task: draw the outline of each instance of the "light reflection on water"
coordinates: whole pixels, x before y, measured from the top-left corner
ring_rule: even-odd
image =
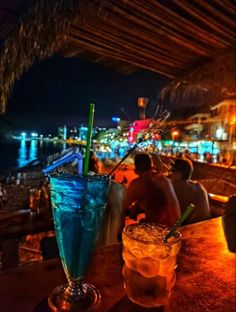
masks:
[[[66,151],[70,148],[72,148],[76,145],[71,145],[64,142],[56,141],[52,140],[30,139],[20,139],[22,140],[15,139],[10,140],[0,140],[0,175],[3,174],[5,175],[11,171],[12,169],[21,168],[30,164],[31,162],[42,161],[43,164],[47,163],[47,157],[52,157],[55,153],[57,158],[62,151]]]
[[[68,149],[67,148],[67,144],[65,143],[62,144],[53,142],[46,142],[41,140],[33,139],[29,141],[24,140],[26,139],[21,139],[19,142],[18,154],[17,159],[17,167],[21,168],[38,159],[44,156],[48,155]]]
[[[20,143],[20,146],[18,152],[18,160],[17,158],[18,167],[22,167],[26,165],[27,165],[28,162],[27,157],[27,149],[26,140],[24,139],[22,139]]]
[[[29,162],[30,162],[37,159],[37,141],[35,140],[31,140],[30,144],[29,155]]]

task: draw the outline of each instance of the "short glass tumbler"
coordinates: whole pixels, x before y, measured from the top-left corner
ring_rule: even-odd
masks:
[[[165,305],[167,303],[176,279],[175,271],[176,265],[176,257],[181,247],[181,234],[177,231],[173,237],[169,238],[167,242],[165,242],[164,238],[170,229],[166,226],[152,223],[140,223],[136,224],[128,225],[124,228],[122,235],[123,247],[123,258],[125,263],[123,267],[123,280],[127,295],[131,301],[145,307],[156,307]]]
[[[90,311],[100,303],[100,293],[93,285],[82,282],[98,237],[100,227],[102,222],[110,180],[108,176],[102,175],[83,175],[53,174],[50,178],[50,190],[53,214],[56,233],[60,256],[66,276],[68,281],[67,285],[57,287],[48,298],[49,307],[53,311],[74,311],[81,312]]]

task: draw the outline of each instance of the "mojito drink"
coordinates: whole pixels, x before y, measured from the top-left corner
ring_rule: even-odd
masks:
[[[51,197],[54,221],[57,238],[61,260],[68,280],[73,280],[84,276],[88,264],[95,246],[97,237],[98,236],[104,213],[109,183],[109,177],[102,175],[90,175],[86,176],[80,175],[68,175],[64,174],[51,176],[50,181],[50,185]]]
[[[123,275],[124,285],[128,297],[134,302],[145,307],[157,307],[166,304],[170,295],[176,279],[175,272],[176,262],[176,258],[181,246],[181,236],[179,232],[175,233],[174,237],[169,238],[167,242],[163,241],[169,229],[165,226],[149,223],[141,223],[126,226],[122,233],[123,249],[123,256],[125,263],[123,270]]]

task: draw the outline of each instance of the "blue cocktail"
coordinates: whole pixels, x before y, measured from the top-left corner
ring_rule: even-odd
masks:
[[[83,278],[96,243],[102,221],[106,203],[106,198],[109,186],[109,177],[104,175],[73,175],[63,174],[59,175],[53,174],[50,179],[50,188],[53,213],[55,227],[61,260],[69,283],[68,285],[57,287],[49,297],[49,306],[54,311],[89,311],[91,307],[98,304],[100,300],[100,294],[92,285],[83,283]]]

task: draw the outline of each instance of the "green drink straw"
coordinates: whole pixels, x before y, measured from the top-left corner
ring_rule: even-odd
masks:
[[[180,218],[176,223],[171,229],[168,234],[164,237],[164,241],[166,242],[171,236],[173,236],[179,226],[181,226],[181,225],[189,215],[191,213],[195,206],[192,204],[190,204],[186,209]]]
[[[88,129],[87,136],[87,140],[85,156],[84,163],[84,169],[83,171],[84,175],[88,175],[89,165],[90,152],[91,146],[92,132],[93,126],[94,114],[95,108],[95,104],[90,103],[89,114]]]

